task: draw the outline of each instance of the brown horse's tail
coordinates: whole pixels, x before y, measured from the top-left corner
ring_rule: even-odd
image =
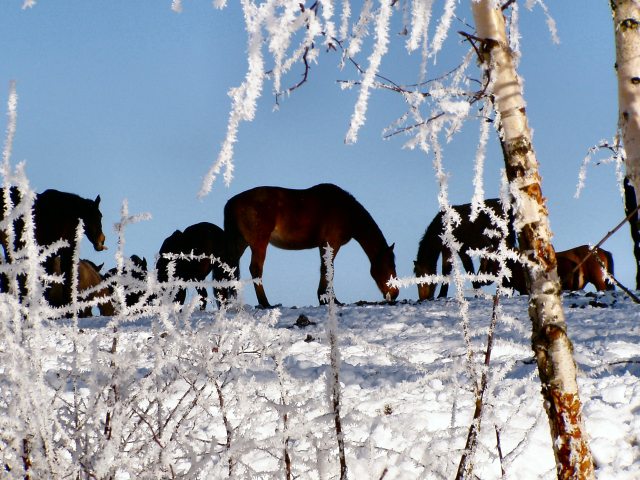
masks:
[[[609,251],[600,249],[604,255],[606,259],[606,265],[607,271],[613,278],[614,274],[614,262],[612,254]],[[606,286],[607,284],[607,290],[615,290],[615,284],[607,279]]]
[[[225,263],[230,267],[235,269],[235,279],[240,279],[239,264],[240,258],[248,246],[238,226],[236,215],[234,208],[233,199],[226,203],[224,210],[224,235],[225,239],[224,256]]]

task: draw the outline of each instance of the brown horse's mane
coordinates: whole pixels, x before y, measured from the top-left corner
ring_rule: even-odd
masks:
[[[371,215],[361,203],[350,193],[332,184],[321,184],[317,187],[326,186],[330,186],[343,192],[349,201],[344,203],[340,206],[350,206],[352,219],[357,228],[353,228],[353,237],[361,246],[370,259],[375,258],[384,249],[388,248],[388,244],[380,228]]]

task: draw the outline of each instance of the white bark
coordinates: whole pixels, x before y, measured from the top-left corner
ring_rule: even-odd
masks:
[[[625,158],[626,174],[635,189],[637,204],[640,204],[640,3],[636,0],[611,0],[615,33],[616,53],[616,67],[618,78],[619,125],[626,154]]]
[[[498,127],[504,147],[507,175],[514,200],[515,223],[521,250],[532,261],[533,267],[528,270],[530,289],[529,315],[532,321],[532,343],[538,364],[544,402],[551,429],[552,443],[556,460],[558,478],[594,478],[593,462],[586,439],[576,378],[576,369],[561,302],[561,292],[556,267],[555,252],[551,243],[552,234],[542,193],[537,159],[532,146],[532,137],[527,120],[521,82],[517,74],[507,37],[504,17],[498,4],[490,0],[472,1],[472,7],[478,36],[481,40],[486,70],[491,77],[489,94],[493,94]]]

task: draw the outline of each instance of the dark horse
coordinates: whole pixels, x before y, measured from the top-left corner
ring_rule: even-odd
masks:
[[[103,279],[108,283],[109,292],[113,302],[114,286],[115,283],[119,283],[124,287],[125,295],[125,302],[127,306],[132,307],[138,303],[144,292],[144,287],[141,285],[146,281],[147,273],[147,259],[134,254],[128,259],[123,267],[121,275],[118,280],[118,272],[116,267],[110,269],[103,275]],[[105,313],[102,315],[113,315],[116,309],[110,301],[108,308],[111,313]]]
[[[475,270],[472,259],[468,252],[471,249],[486,249],[490,251],[496,251],[499,247],[501,238],[486,235],[486,229],[497,229],[490,213],[480,210],[473,223],[470,219],[471,203],[451,206],[460,217],[459,223],[453,227],[453,234],[457,242],[462,243],[458,253],[466,272],[473,274]],[[431,275],[436,275],[438,258],[442,255],[442,276],[450,275],[452,268],[452,252],[444,243],[442,237],[444,230],[444,211],[436,215],[427,228],[420,242],[417,257],[414,263],[414,272],[416,276]],[[423,283],[418,285],[419,300],[433,299],[435,292],[436,284]],[[484,204],[499,218],[504,218],[503,207],[499,199],[487,199]],[[514,248],[516,236],[513,227],[513,218],[509,216],[508,221],[509,229],[506,241],[507,247]],[[482,260],[480,270],[486,273],[497,273],[497,264],[490,260]],[[448,284],[444,283],[441,287],[438,297],[446,297],[448,292]],[[519,283],[512,286],[522,293],[527,287]],[[480,282],[473,282],[474,288],[478,288],[484,283]]]
[[[599,248],[581,264],[582,260],[586,258],[590,251],[589,245],[582,245],[568,250],[556,252],[558,274],[560,278],[562,289],[571,291],[580,290],[584,288],[586,284],[592,283],[597,291],[612,290],[616,287],[608,281],[603,269],[612,276],[614,273],[614,266],[612,254],[609,251]],[[579,269],[575,269],[579,265]]]
[[[172,235],[165,239],[160,249],[160,256],[156,265],[159,282],[168,282],[168,267],[171,260],[163,254],[192,254],[196,256],[207,256],[200,259],[175,259],[175,278],[186,281],[204,281],[210,272],[214,280],[225,280],[224,271],[219,263],[210,257],[224,258],[225,240],[225,233],[221,228],[214,224],[206,222],[202,222],[186,227],[184,231],[176,230]],[[197,287],[197,291],[201,298],[201,310],[206,309],[207,297],[206,287]],[[174,300],[184,304],[186,298],[186,288],[180,288]],[[213,293],[215,300],[219,298],[218,289],[214,288]]]
[[[99,209],[100,195],[94,200],[85,199],[75,194],[50,189],[36,195],[33,205],[36,243],[41,246],[48,246],[59,240],[66,240],[69,245],[58,250],[54,256],[50,256],[45,262],[45,268],[48,273],[55,273],[55,262],[60,261],[60,270],[64,276],[64,282],[62,288],[62,302],[67,305],[71,299],[71,287],[70,282],[73,265],[72,259],[76,246],[76,230],[79,220],[83,221],[84,231],[96,251],[101,251],[107,248],[104,244],[105,236],[102,230],[102,215]],[[25,219],[19,218],[14,224],[16,236],[13,248],[18,249],[23,247],[22,234]],[[10,250],[7,236],[4,231],[0,236],[7,260],[11,261]],[[18,205],[21,200],[21,195],[16,187],[11,187],[10,196],[13,204]],[[5,218],[5,192],[2,188],[2,206],[1,219]]]
[[[397,288],[388,285],[388,281],[396,276],[393,246],[388,245],[380,229],[366,209],[352,195],[332,184],[321,184],[310,188],[301,190],[267,186],[259,187],[240,193],[229,200],[224,208],[224,222],[229,265],[237,268],[241,256],[248,246],[251,250],[251,260],[249,270],[253,278],[261,278],[268,244],[284,249],[293,250],[319,248],[321,257],[320,280],[317,293],[319,301],[323,304],[328,285],[326,276],[327,270],[323,257],[325,247],[329,245],[333,251],[332,262],[341,247],[353,238],[360,244],[371,263],[370,273],[386,300],[395,300],[399,292]],[[262,284],[254,283],[257,299],[262,308],[270,306]]]

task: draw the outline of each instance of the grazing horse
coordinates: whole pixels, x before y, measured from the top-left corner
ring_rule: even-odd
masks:
[[[562,289],[571,291],[580,290],[584,288],[586,284],[592,283],[597,291],[612,290],[616,287],[607,280],[603,268],[612,276],[614,273],[614,266],[612,254],[608,251],[597,247],[595,252],[581,264],[579,268],[574,272],[575,268],[590,253],[590,247],[587,245],[582,245],[565,251],[556,252],[558,274],[560,278]]]
[[[399,292],[397,288],[388,285],[388,281],[396,275],[393,245],[389,246],[383,234],[369,213],[352,195],[332,184],[321,184],[304,190],[267,186],[257,187],[239,194],[228,200],[224,210],[224,225],[227,238],[227,258],[231,267],[237,267],[241,256],[248,246],[252,252],[249,270],[253,278],[261,278],[268,243],[282,249],[295,250],[319,248],[321,257],[320,280],[317,293],[320,303],[324,303],[328,285],[326,276],[327,270],[323,256],[325,246],[329,245],[333,251],[331,265],[340,248],[353,238],[360,244],[371,263],[370,273],[386,300],[395,300]],[[262,283],[253,283],[259,304],[263,307],[270,307]]]
[[[156,268],[159,282],[168,282],[168,267],[171,260],[164,254],[192,254],[196,256],[207,256],[200,259],[188,259],[180,258],[173,260],[175,264],[174,277],[186,281],[203,281],[211,272],[213,280],[225,280],[224,271],[219,263],[210,257],[224,258],[225,240],[224,231],[216,225],[208,222],[202,222],[189,226],[182,231],[177,230],[164,241],[160,249],[160,256],[156,264]],[[207,297],[207,291],[205,287],[197,287],[196,289],[201,298],[201,310],[206,309]],[[179,288],[174,301],[185,304],[186,296],[186,288]],[[213,288],[214,299],[218,302],[219,294],[218,289]]]
[[[92,289],[100,285],[103,279],[100,273],[103,264],[97,265],[89,260],[81,259],[78,264],[78,283],[77,288],[81,295],[85,290]],[[105,285],[103,288],[97,289],[90,293],[84,300],[89,301],[99,298],[105,298],[105,301],[98,303],[98,307],[99,311],[102,316],[110,316],[114,314],[113,307],[108,299],[110,296],[109,288]],[[50,287],[48,295],[51,303],[56,306],[64,306],[62,284],[56,283]],[[62,273],[61,266],[60,257],[55,257],[53,264],[54,272],[58,275]],[[92,314],[92,307],[86,307],[79,312],[79,317],[90,317]]]
[[[61,272],[65,278],[62,288],[63,303],[68,304],[71,299],[71,291],[70,280],[73,267],[72,255],[76,248],[76,230],[79,220],[83,221],[84,231],[96,251],[101,251],[108,248],[104,245],[105,236],[102,230],[102,215],[99,209],[100,195],[94,200],[85,199],[75,194],[49,189],[37,195],[34,200],[33,209],[36,243],[41,246],[48,246],[59,240],[66,240],[69,245],[58,250],[55,256],[51,256],[45,262],[45,268],[48,273],[55,273],[55,257],[59,257]],[[24,220],[19,218],[14,225],[16,237],[13,248],[17,250],[25,245],[22,239]],[[16,187],[11,187],[10,196],[15,206],[21,202],[21,196]],[[8,260],[10,261],[8,239],[5,231],[0,236]],[[0,219],[4,219],[4,189],[2,189],[2,210]]]
[[[519,261],[508,258],[506,261],[506,266],[510,271],[512,275],[508,278],[503,276],[502,283],[503,287],[514,289],[521,295],[528,294],[530,289],[527,285],[526,275],[527,275],[524,265]],[[486,258],[482,258],[479,267],[479,273],[485,273],[494,275],[498,275],[498,264]]]
[[[145,282],[147,274],[147,262],[146,258],[142,258],[135,254],[130,256],[123,269],[122,273],[122,277],[128,277],[130,281],[124,283],[125,292],[125,302],[128,307],[132,307],[138,303],[143,294],[143,290],[140,284]],[[115,267],[108,270],[102,278],[110,284],[108,286],[111,297],[113,298],[114,286],[114,279],[117,275],[117,268]],[[110,304],[111,312],[116,311],[112,304]]]
[[[451,206],[460,217],[460,222],[453,227],[453,234],[457,242],[462,243],[458,253],[466,272],[473,274],[474,270],[473,262],[468,252],[469,249],[486,249],[493,251],[498,250],[501,238],[486,235],[486,229],[497,229],[490,214],[481,210],[474,221],[470,221],[471,203]],[[431,275],[436,275],[438,258],[442,255],[442,276],[450,275],[452,268],[452,251],[444,243],[442,237],[444,230],[444,211],[436,215],[427,228],[420,242],[417,257],[414,263],[414,272],[416,276]],[[433,299],[435,292],[436,284],[418,284],[419,300]],[[502,203],[497,199],[486,199],[485,204],[498,218],[504,218]],[[514,219],[508,218],[509,232],[506,241],[508,247],[514,247],[516,235],[512,227]],[[485,260],[481,265],[481,271],[488,273],[496,273],[497,267],[493,261]],[[439,297],[446,297],[448,292],[448,284],[444,283],[440,289]],[[473,282],[474,288],[480,288],[482,282]]]

